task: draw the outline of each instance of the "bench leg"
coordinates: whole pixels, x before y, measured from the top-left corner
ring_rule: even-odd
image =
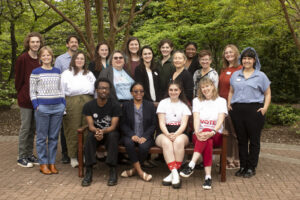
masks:
[[[78,133],[78,164],[79,162],[78,169],[78,175],[79,177],[83,177],[84,176],[83,161],[83,133]]]
[[[223,137],[222,146],[222,152],[220,158],[220,163],[221,161],[220,166],[221,178],[221,182],[226,182],[226,171],[227,155],[227,136],[223,136],[222,139]]]

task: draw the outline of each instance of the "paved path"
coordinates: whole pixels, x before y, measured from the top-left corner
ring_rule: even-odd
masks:
[[[234,170],[227,170],[227,181],[224,183],[219,182],[219,176],[216,171],[217,167],[213,166],[213,189],[209,191],[204,191],[201,186],[203,182],[203,171],[197,170],[189,179],[182,179],[182,188],[178,190],[167,187],[161,185],[162,178],[168,174],[168,168],[163,164],[156,168],[147,171],[153,175],[153,180],[147,183],[135,177],[125,179],[119,178],[118,186],[110,187],[106,186],[108,169],[102,162],[98,164],[94,174],[93,183],[90,187],[84,188],[80,186],[81,180],[77,175],[77,169],[73,169],[69,165],[57,164],[61,174],[47,176],[40,173],[37,166],[29,169],[20,167],[16,165],[17,145],[17,137],[13,136],[0,136],[0,199],[20,199],[24,200],[29,199],[128,199],[169,199],[173,200],[178,199],[253,199],[264,199],[277,200],[275,199],[293,200],[300,199],[300,147],[293,145],[272,144],[266,143],[262,144],[261,156],[257,170],[257,175],[249,179],[239,178],[234,176]],[[125,166],[119,166],[119,173],[127,167]],[[56,158],[60,161],[60,153]]]

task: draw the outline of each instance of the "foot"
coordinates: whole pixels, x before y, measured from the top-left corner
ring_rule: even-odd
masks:
[[[233,169],[238,169],[233,162],[231,163],[227,163],[226,168],[226,169],[230,169],[228,170]]]
[[[62,157],[61,162],[64,164],[69,164],[70,163],[70,159],[67,154],[68,153],[62,153]]]
[[[162,185],[166,186],[170,186],[172,183],[172,174],[171,172],[168,176],[163,179],[162,184]]]
[[[143,181],[148,182],[152,180],[152,175],[150,174],[145,173],[147,172],[143,172],[142,176],[140,176],[142,180],[145,180]]]
[[[181,176],[186,178],[192,175],[194,171],[192,168],[187,165],[186,167],[181,170],[180,174]]]
[[[116,167],[110,167],[110,174],[109,179],[107,183],[108,186],[113,186],[117,184],[117,172]]]
[[[79,164],[77,158],[71,158],[71,166],[74,168],[78,167]]]
[[[31,163],[27,158],[24,158],[17,160],[17,165],[22,166],[20,167],[32,168],[33,167],[33,163]]]
[[[125,178],[134,176],[135,175],[135,171],[133,167],[132,169],[128,170],[124,170],[121,174],[121,177]]]
[[[250,178],[256,174],[255,169],[248,169],[243,176],[245,178]]]
[[[53,173],[49,170],[48,165],[49,164],[40,164],[40,172],[46,175],[50,175]]]
[[[33,155],[32,155],[26,159],[34,165],[39,165],[38,159]]]
[[[241,167],[235,174],[235,176],[240,177],[244,176],[245,172],[246,174],[247,169],[243,167]]]
[[[178,189],[182,186],[181,185],[180,177],[177,170],[172,170],[172,186],[174,189]]]
[[[59,172],[56,168],[55,164],[49,164],[49,168],[52,174],[58,174]]]
[[[203,186],[202,185],[203,189],[210,190],[211,188],[212,182],[213,181],[209,178],[205,180]]]
[[[86,172],[84,178],[85,179],[83,179],[81,184],[83,187],[90,186],[92,181],[93,169],[92,167],[88,167],[86,168]]]

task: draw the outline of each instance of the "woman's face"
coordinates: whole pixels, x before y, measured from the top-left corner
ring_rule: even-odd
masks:
[[[173,49],[173,47],[172,49],[168,43],[164,43],[161,47],[160,49],[161,53],[163,56],[164,57],[168,57],[171,53]]]
[[[40,61],[41,60],[43,64],[48,65],[50,64],[51,66],[52,58],[52,57],[50,53],[46,50],[44,50],[40,57]]]
[[[139,85],[135,85],[132,89],[131,94],[133,96],[134,100],[139,101],[141,101],[143,99],[144,95],[144,89],[142,85],[138,84]]]
[[[199,60],[200,65],[205,69],[211,68],[210,67],[212,61],[210,56],[208,55],[201,57]]]
[[[128,47],[130,53],[133,54],[137,54],[139,50],[139,44],[137,40],[133,40],[129,42]]]
[[[78,54],[75,60],[75,66],[79,69],[81,70],[83,67],[85,63],[85,58],[83,54]]]
[[[108,57],[109,53],[109,49],[107,45],[106,44],[102,44],[102,46],[101,44],[98,50],[98,53],[101,58],[106,59]]]
[[[192,59],[196,54],[197,52],[195,51],[197,51],[195,46],[191,44],[187,46],[185,50],[186,56],[188,59]]]
[[[214,85],[209,83],[203,83],[205,84],[201,84],[200,89],[201,87],[201,91],[205,97],[205,98],[209,100],[210,99],[211,99],[213,93]]]
[[[179,89],[178,85],[174,84],[171,84],[168,89],[168,93],[170,98],[173,100],[178,100],[181,92],[180,87]]]
[[[178,52],[174,54],[173,57],[173,64],[176,68],[180,68],[184,67],[185,62],[186,64],[186,59],[183,54],[184,53],[180,53]]]
[[[125,63],[125,62],[124,58],[122,54],[118,52],[117,52],[113,54],[112,59],[112,67],[120,69],[123,68],[123,67]]]
[[[151,50],[147,48],[145,48],[144,50],[143,48],[142,54],[142,58],[145,63],[151,63],[151,62],[153,58],[153,54]]]
[[[242,59],[242,63],[243,67],[247,69],[254,68],[255,59],[251,57],[243,57]]]
[[[229,63],[235,61],[236,57],[235,53],[232,48],[228,47],[225,49],[224,56],[225,58]]]

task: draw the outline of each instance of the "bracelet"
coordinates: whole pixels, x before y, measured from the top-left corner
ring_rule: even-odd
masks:
[[[217,132],[217,131],[213,129],[212,132],[214,132],[214,136]]]

